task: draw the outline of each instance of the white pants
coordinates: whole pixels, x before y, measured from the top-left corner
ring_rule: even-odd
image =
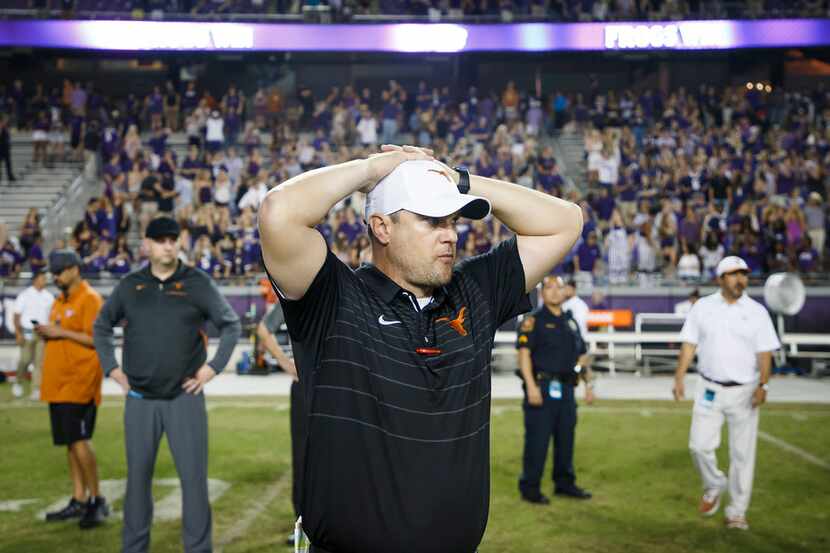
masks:
[[[819,255],[819,259],[824,257],[825,231],[822,227],[821,229],[814,229],[808,230],[808,234],[811,239],[813,247],[815,248]]]
[[[759,410],[751,406],[752,396],[757,387],[755,382],[739,386],[724,387],[700,378],[696,390],[689,444],[694,464],[701,473],[704,490],[728,490],[730,502],[726,509],[726,517],[745,516],[750,500],[753,482],[759,415]],[[729,448],[729,472],[728,479],[717,465],[716,451],[720,444],[722,426],[725,419],[728,426]]]

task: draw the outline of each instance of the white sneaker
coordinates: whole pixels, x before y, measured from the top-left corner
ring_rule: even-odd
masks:
[[[727,528],[730,529],[745,530],[749,530],[748,520],[743,516],[736,516],[734,517],[726,517],[725,522]]]
[[[21,398],[23,395],[23,386],[18,383],[14,383],[12,386],[12,395],[16,398]]]
[[[39,388],[34,388],[31,393],[29,397],[30,400],[35,401],[39,401],[40,399],[40,392]]]
[[[701,515],[706,517],[713,516],[718,510],[720,506],[720,499],[721,491],[718,489],[711,489],[706,491],[701,499],[698,510]]]

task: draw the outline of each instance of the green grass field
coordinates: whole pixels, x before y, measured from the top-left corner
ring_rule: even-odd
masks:
[[[540,551],[631,552],[830,552],[830,471],[766,440],[760,439],[753,500],[748,516],[751,532],[725,531],[722,512],[706,521],[695,515],[701,486],[686,447],[690,420],[690,403],[601,401],[592,407],[580,407],[576,461],[579,483],[594,492],[594,500],[583,502],[555,498],[549,506],[539,507],[520,502],[515,488],[522,454],[521,412],[516,401],[496,401],[492,429],[492,493],[491,514],[481,553]],[[214,504],[214,550],[237,553],[291,551],[282,543],[292,526],[287,398],[210,399],[210,476],[231,485]],[[8,384],[0,386],[0,520],[0,553],[110,552],[119,551],[120,523],[116,519],[93,531],[80,531],[76,524],[47,524],[36,519],[36,514],[70,493],[64,450],[51,445],[46,406],[10,401]],[[761,430],[826,462],[830,459],[830,407],[811,405],[767,405],[762,415]],[[108,398],[100,410],[94,441],[102,480],[125,479],[121,402]],[[178,520],[155,523],[151,543],[153,553],[181,551]],[[157,462],[156,479],[176,477],[172,461],[165,444]],[[9,510],[8,501],[31,499],[16,512]],[[170,493],[170,488],[155,486],[156,502]],[[725,462],[725,446],[718,454]],[[549,479],[543,491],[550,493]]]

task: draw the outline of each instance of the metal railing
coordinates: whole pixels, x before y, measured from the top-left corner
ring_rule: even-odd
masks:
[[[635,350],[649,344],[680,344],[680,332],[660,332],[612,331],[610,328],[608,332],[588,332],[586,341],[589,354],[605,359],[611,376],[615,375],[621,354],[619,346],[629,346],[629,351],[625,352],[630,357],[631,346]],[[782,344],[782,352],[787,358],[794,357],[809,358],[813,360],[830,359],[830,351],[825,350],[830,347],[830,333],[784,333],[779,337]],[[498,331],[495,337],[494,355],[515,355],[516,331]]]
[[[85,207],[88,201],[94,194],[97,188],[96,172],[97,168],[95,157],[91,156],[85,163],[82,171],[72,182],[48,210],[43,219],[44,243],[47,251],[52,249],[58,240],[66,240],[77,222],[82,219]],[[26,274],[20,277],[25,278]]]

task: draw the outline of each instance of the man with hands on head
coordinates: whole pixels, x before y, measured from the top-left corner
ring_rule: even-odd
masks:
[[[746,516],[752,490],[760,407],[766,400],[772,362],[772,352],[781,346],[767,310],[745,293],[748,283],[748,266],[741,257],[729,256],[720,261],[716,269],[720,290],[695,302],[688,314],[681,332],[682,345],[675,376],[673,391],[674,398],[679,401],[685,397],[685,375],[697,351],[699,379],[696,388],[689,445],[694,463],[702,477],[704,492],[697,511],[704,516],[712,516],[719,510],[722,494],[728,490],[731,502],[725,509],[726,528],[744,530],[749,528]],[[718,468],[716,454],[725,420],[729,430],[729,478]]]
[[[151,221],[147,226],[143,246],[148,254],[149,264],[123,278],[113,290],[95,323],[94,342],[104,372],[118,382],[127,395],[124,418],[128,472],[122,538],[122,553],[146,552],[149,546],[152,517],[152,478],[159,442],[165,433],[179,474],[183,493],[182,528],[184,549],[188,552],[207,552],[212,550],[212,526],[207,483],[207,416],[203,391],[205,385],[227,364],[241,331],[239,319],[208,274],[183,264],[178,260],[180,227],[174,219],[162,216]],[[208,320],[220,331],[220,342],[215,356],[207,363],[207,338],[201,327]],[[122,366],[115,360],[113,326],[125,321]]]
[[[582,231],[581,211],[576,205],[515,184],[472,175],[463,167],[452,169],[433,159],[431,150],[407,146],[384,146],[380,154],[299,174],[268,193],[258,215],[264,262],[283,306],[308,415],[308,430],[300,506],[302,526],[311,539],[311,552],[474,553],[486,528],[489,502],[490,357],[497,328],[531,307],[527,294],[570,249]],[[358,191],[367,193],[365,215],[374,261],[353,272],[330,252],[315,225],[340,201]],[[454,225],[459,216],[480,219],[491,213],[516,234],[487,253],[456,263],[457,236]]]

